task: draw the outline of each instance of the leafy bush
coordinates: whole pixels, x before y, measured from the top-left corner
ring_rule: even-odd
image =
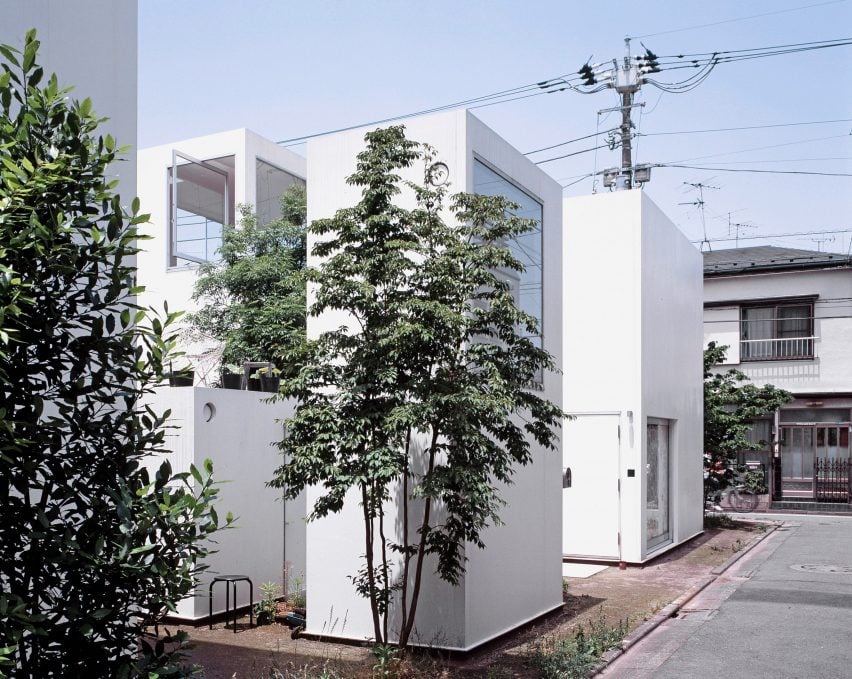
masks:
[[[601,611],[599,618],[595,621],[591,621],[587,633],[581,625],[573,638],[564,638],[549,642],[539,643],[534,649],[531,661],[533,665],[540,672],[543,679],[569,679],[585,677],[599,665],[601,656],[608,650],[618,647],[628,630],[628,624],[626,620],[612,626],[607,624]]]
[[[163,366],[174,343],[170,327],[177,314],[145,323],[146,313],[135,304],[136,226],[146,220],[136,199],[128,216],[104,175],[119,153],[113,138],[96,136],[97,120],[90,100],[70,101],[54,76],[40,89],[43,71],[35,62],[39,44],[32,30],[28,32],[23,53],[1,45],[0,100],[0,452],[0,645],[12,661],[12,674],[18,678],[188,676],[193,670],[179,666],[184,635],[149,643],[144,624],[159,622],[192,588],[208,550],[202,542],[219,527],[210,464],[176,476],[166,463],[152,476],[146,466],[149,454],[163,451],[165,414],[155,413],[144,400],[163,375]]]

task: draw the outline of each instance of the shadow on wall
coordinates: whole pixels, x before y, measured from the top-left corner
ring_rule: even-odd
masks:
[[[797,361],[775,362],[764,364],[741,366],[742,372],[751,380],[757,382],[771,382],[781,380],[788,382],[803,384],[820,380],[820,365],[818,359],[806,361]]]

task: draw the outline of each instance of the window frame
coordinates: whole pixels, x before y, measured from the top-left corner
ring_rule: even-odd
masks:
[[[784,299],[768,300],[740,305],[739,314],[739,322],[740,356],[742,362],[754,362],[792,360],[812,360],[815,356],[815,298]],[[751,355],[747,349],[754,340],[770,340],[774,341],[793,340],[811,340],[805,345],[811,350],[800,355],[762,357]],[[756,320],[771,321],[772,328],[771,337],[759,338],[748,337],[746,332],[747,324]],[[786,337],[780,334],[780,323],[791,320],[807,320],[807,327],[803,334],[795,337]],[[779,310],[791,307],[808,307],[807,316],[790,318],[779,317]],[[771,319],[760,319],[748,320],[746,316],[747,312],[755,309],[770,309],[772,313]]]
[[[223,206],[223,217],[222,230],[226,227],[231,217],[230,177],[228,172],[204,160],[198,159],[184,152],[172,149],[171,165],[167,168],[167,241],[166,264],[168,270],[177,270],[195,267],[213,261],[184,254],[178,255],[177,248],[177,178],[178,158],[191,163],[199,165],[223,177],[224,181]]]

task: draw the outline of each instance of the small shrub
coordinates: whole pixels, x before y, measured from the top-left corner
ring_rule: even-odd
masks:
[[[707,514],[704,518],[704,529],[731,529],[737,527],[737,523],[727,514],[719,513],[721,514]]]
[[[266,582],[260,586],[262,594],[262,600],[255,605],[254,610],[257,620],[257,625],[264,625],[269,624],[274,621],[277,609],[277,601],[281,594],[281,587],[277,583],[271,582]]]
[[[539,644],[534,648],[531,662],[540,673],[543,679],[570,679],[584,677],[599,665],[601,656],[607,651],[618,646],[628,630],[628,620],[620,620],[616,626],[609,625],[604,618],[601,610],[599,618],[590,622],[587,631],[580,625],[573,639],[567,638],[557,639],[550,644]]]

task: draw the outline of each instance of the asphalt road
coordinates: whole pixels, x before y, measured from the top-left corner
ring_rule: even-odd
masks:
[[[601,675],[608,678],[641,679],[761,678],[836,679],[852,677],[852,517],[772,515],[766,518],[787,522],[682,608],[678,616],[665,622],[609,666]]]

